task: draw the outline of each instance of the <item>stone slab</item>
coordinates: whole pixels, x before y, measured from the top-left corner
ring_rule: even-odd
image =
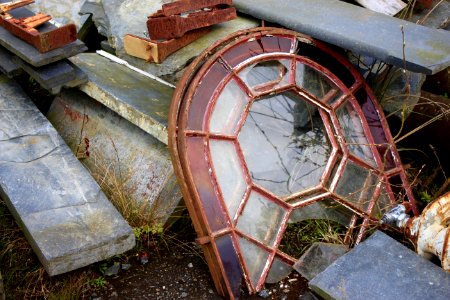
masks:
[[[87,75],[69,61],[66,59],[62,60],[40,67],[33,67],[17,57],[14,57],[14,62],[18,65],[33,78],[44,88],[48,90],[54,94],[59,93],[62,87],[68,85],[73,87],[74,83],[80,85],[87,82]]]
[[[0,26],[0,45],[19,57],[26,62],[36,67],[40,67],[72,56],[87,50],[87,48],[82,42],[78,40],[65,46],[45,53],[41,53],[31,45],[13,35],[4,28]],[[19,8],[12,11],[11,14],[15,17],[24,17],[32,15],[34,14],[25,8]],[[45,32],[55,27],[48,22],[38,28],[40,31]],[[0,3],[7,2],[9,0],[0,0]]]
[[[13,77],[21,73],[22,70],[21,67],[16,64],[13,60],[14,55],[2,47],[0,47],[0,72],[1,72],[9,77]]]
[[[156,12],[167,1],[163,0],[148,1],[142,0],[131,0],[127,1],[117,0],[102,0],[100,5],[97,1],[88,1],[87,3],[96,2],[96,5],[90,4],[84,7],[83,12],[89,12],[90,9],[93,14],[93,19],[100,31],[104,31],[108,38],[110,44],[116,51],[117,56],[127,61],[131,64],[145,71],[157,76],[161,76],[172,83],[176,83],[181,75],[177,73],[182,71],[189,63],[205,49],[218,40],[236,31],[256,27],[260,25],[260,21],[246,17],[240,17],[232,21],[214,25],[211,32],[176,52],[170,56],[161,64],[148,63],[143,60],[127,55],[123,45],[123,37],[127,34],[131,34],[144,37],[148,36],[148,30],[146,26],[146,22],[149,15]]]
[[[172,97],[174,90],[170,87],[142,75],[122,65],[111,61],[95,53],[82,53],[70,59],[73,63],[88,75],[88,82],[80,87],[81,90],[133,124],[140,128],[165,144],[168,143],[167,129],[168,121],[168,114]]]
[[[450,16],[450,2],[448,1],[432,0],[432,8],[433,10],[430,15],[429,13],[432,9],[426,9],[419,11],[414,12],[411,18],[411,22],[415,23],[419,21],[424,21],[422,25],[433,28],[440,28],[440,25],[446,21]],[[448,25],[441,29],[445,30],[450,30],[450,24],[446,24]],[[439,3],[438,7],[436,5]]]
[[[439,300],[450,300],[450,275],[437,266],[419,256],[415,253],[380,231],[376,231],[371,237],[337,260],[324,271],[316,276],[309,284],[311,289],[326,299],[386,299],[399,300],[403,299],[416,300],[430,299]]]
[[[116,182],[120,182],[121,192],[126,195],[130,205],[141,210],[143,215],[151,215],[153,222],[164,224],[179,203],[182,196],[176,180],[167,146],[158,140],[77,89],[63,91],[53,102],[47,114],[49,120],[69,146],[73,152],[77,153],[83,163],[97,181],[107,187]]]
[[[396,66],[405,68],[413,72],[428,74],[434,74],[450,66],[450,33],[446,31],[433,29],[371,11],[364,8],[337,0],[288,0],[284,1],[268,0],[236,0],[232,3],[239,11],[261,19],[276,23],[326,42],[352,51],[358,54],[367,55]],[[405,43],[405,55],[403,55],[403,39]],[[404,39],[401,29],[403,25]]]
[[[337,259],[343,255],[348,252],[349,248],[345,245],[317,242],[312,245],[300,258],[294,265],[293,268],[301,275],[308,280],[312,280],[315,276],[323,271]]]
[[[46,14],[50,14],[53,18],[55,20],[62,24],[74,23],[77,27],[79,29],[86,19],[86,17],[80,16],[79,12],[81,7],[85,0],[67,0],[63,1],[59,0],[35,0],[35,3],[28,6],[27,7],[35,13],[41,12],[45,12]]]
[[[116,209],[111,204],[88,172],[75,157],[53,127],[18,86],[4,76],[0,76],[0,196],[5,200],[8,207],[14,216],[44,267],[51,276],[67,272],[124,252],[134,247],[135,241],[133,231]]]

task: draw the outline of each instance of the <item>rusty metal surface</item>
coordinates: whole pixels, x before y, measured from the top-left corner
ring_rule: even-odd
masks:
[[[164,4],[161,9],[155,13],[151,15],[151,17],[170,16],[185,13],[191,11],[199,10],[207,8],[211,8],[217,6],[232,6],[232,0],[183,0],[181,1],[177,1],[170,3]]]
[[[70,24],[60,27],[56,27],[52,30],[41,32],[37,29],[35,27],[39,26],[51,20],[51,16],[42,14],[40,13],[33,16],[22,18],[16,18],[6,12],[28,4],[35,1],[21,1],[23,2],[14,3],[10,5],[3,4],[2,11],[0,14],[0,26],[2,26],[14,35],[35,47],[40,53],[45,53],[55,49],[60,48],[77,40],[75,24]]]
[[[381,109],[376,102],[365,103],[356,91],[364,90],[369,98],[374,99],[373,95],[358,73],[346,59],[331,50],[322,43],[300,34],[282,29],[265,28],[238,32],[212,46],[196,59],[185,72],[176,89],[171,107],[169,119],[169,145],[175,170],[189,211],[201,243],[217,289],[220,294],[230,298],[238,298],[241,275],[245,278],[248,289],[252,293],[261,289],[268,274],[272,263],[276,257],[289,266],[297,260],[278,249],[290,215],[295,209],[299,209],[331,197],[339,205],[343,205],[355,214],[348,226],[348,235],[347,242],[357,242],[362,239],[368,227],[376,222],[376,203],[381,194],[389,199],[386,205],[393,204],[396,200],[393,185],[397,183],[401,194],[409,199],[415,212],[414,200],[396,151],[392,144],[392,139]],[[370,118],[380,118],[377,128],[386,134],[386,142],[381,142],[371,137],[369,125],[362,119],[370,150],[384,157],[376,156],[378,168],[372,170],[382,178],[373,191],[373,196],[363,211],[343,197],[338,196],[335,190],[338,182],[344,177],[343,173],[350,155],[353,163],[364,168],[369,167],[363,159],[354,158],[342,141],[343,137],[331,140],[334,150],[321,181],[321,185],[333,175],[333,183],[322,192],[319,186],[305,192],[293,194],[282,198],[252,182],[247,170],[245,177],[250,190],[254,189],[266,196],[269,202],[280,207],[286,214],[283,218],[273,246],[267,246],[237,227],[237,223],[245,211],[250,193],[248,189],[235,215],[228,215],[225,201],[218,191],[218,196],[212,196],[213,190],[220,191],[209,151],[209,139],[228,141],[234,141],[236,137],[211,132],[207,129],[201,129],[206,122],[203,117],[210,118],[215,105],[205,102],[204,107],[197,106],[192,109],[194,95],[204,95],[194,101],[217,99],[219,92],[225,85],[213,71],[223,67],[229,74],[241,87],[245,85],[238,75],[246,65],[258,62],[258,54],[266,60],[290,59],[309,64],[311,60],[295,52],[310,47],[314,48],[313,52],[322,52],[327,53],[323,61],[327,67],[313,63],[314,68],[325,75],[345,93],[332,107],[319,105],[328,112],[321,113],[327,132],[337,131],[337,136],[343,136],[341,129],[334,129],[339,122],[333,116],[331,122],[326,115],[344,103],[347,98],[358,97],[364,108],[352,100],[356,112],[361,118],[368,105],[372,107]],[[242,251],[234,254],[233,249],[240,249],[240,241],[244,239],[269,255],[268,261],[262,265],[262,272],[252,283],[250,270],[244,260]],[[277,87],[274,81],[262,86],[256,97],[253,90],[246,90],[251,99],[262,98],[291,89],[301,93],[292,84],[285,87]],[[339,64],[350,73],[353,81],[346,86],[330,70],[338,71]],[[239,146],[236,146],[241,167],[246,168],[245,156]],[[279,38],[291,41],[284,48],[274,40],[272,45],[268,41]],[[232,52],[235,47],[252,45],[245,52]],[[198,120],[189,117],[190,109],[198,114]],[[385,156],[394,155],[387,165],[383,167]],[[338,163],[340,154],[345,157],[335,170],[332,166]],[[318,103],[310,94],[301,94],[313,102]],[[236,263],[236,258],[239,262],[239,271],[229,266]],[[188,122],[200,126],[197,130],[187,126]],[[294,202],[296,198],[306,196],[307,201]],[[198,155],[195,164],[190,155]],[[208,91],[200,90],[199,85],[204,85]],[[247,117],[249,108],[247,108],[242,119]],[[230,251],[223,250],[225,243]],[[293,81],[292,74],[288,80]],[[266,38],[265,43],[260,40]]]
[[[128,55],[140,58],[145,60],[148,62],[162,63],[168,56],[194,41],[198,39],[211,31],[211,28],[202,28],[190,31],[183,35],[182,37],[165,41],[156,41],[129,34],[124,37],[124,48]]]
[[[147,22],[147,26],[150,37],[155,40],[162,39],[167,39],[178,38],[182,36],[188,31],[224,22],[232,20],[237,17],[235,8],[218,9],[213,9],[210,11],[201,11],[188,14],[187,16],[175,15],[165,17],[150,17]]]
[[[232,3],[240,12],[271,22],[276,23],[345,49],[351,50],[358,54],[367,55],[396,66],[404,68],[414,72],[429,74],[434,74],[450,66],[450,33],[446,31],[433,29],[371,11],[342,1],[334,0],[288,0],[284,1],[268,0],[236,0]]]

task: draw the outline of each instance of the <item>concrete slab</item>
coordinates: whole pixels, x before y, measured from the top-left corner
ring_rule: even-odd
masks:
[[[75,84],[80,85],[87,82],[87,75],[69,61],[66,59],[62,60],[40,67],[33,67],[17,57],[13,57],[13,61],[33,78],[45,89],[49,90],[53,94],[59,93],[62,87],[68,85],[73,87]]]
[[[311,289],[326,299],[366,299],[419,300],[426,299],[445,300],[450,299],[450,275],[437,266],[421,257],[385,234],[377,230],[371,237],[337,260],[324,271],[311,280],[309,284]]]
[[[73,63],[88,75],[88,82],[80,86],[80,90],[84,92],[133,124],[140,128],[165,144],[168,143],[167,129],[169,108],[174,90],[169,87],[142,75],[124,66],[111,61],[95,53],[82,53],[70,59]]]
[[[0,47],[0,72],[1,72],[9,77],[13,77],[20,74],[22,70],[21,67],[12,61],[14,56],[14,55],[2,47]]]
[[[53,102],[47,115],[50,121],[75,154],[77,153],[82,162],[90,171],[99,184],[107,190],[120,189],[121,194],[126,195],[129,205],[140,211],[142,216],[150,216],[155,223],[164,224],[179,203],[182,196],[175,177],[169,153],[166,145],[77,89],[63,91]]]
[[[351,50],[358,54],[367,55],[396,66],[405,68],[413,72],[428,74],[434,74],[450,66],[450,32],[429,28],[382,14],[338,0],[289,0],[285,1],[267,0],[236,0],[232,3],[239,11],[261,19],[280,24],[289,28],[340,47]],[[403,41],[405,42],[404,55],[403,54]],[[402,26],[404,33],[404,39],[402,33]]]
[[[123,42],[123,37],[127,34],[132,34],[144,37],[148,36],[148,31],[146,25],[147,17],[151,14],[156,12],[167,1],[163,0],[146,1],[144,0],[131,0],[127,1],[117,0],[103,0],[99,1],[88,1],[83,8],[83,12],[91,11],[93,14],[93,19],[100,31],[104,32],[107,36],[111,46],[116,49],[116,55],[133,65],[145,71],[157,76],[162,76],[171,83],[175,83],[182,74],[176,74],[183,70],[187,65],[190,62],[204,50],[218,40],[236,31],[256,27],[260,25],[260,21],[245,17],[240,17],[232,21],[220,24],[214,25],[212,32],[206,35],[168,57],[162,64],[147,63],[143,60],[133,57],[127,55],[124,49]],[[96,2],[95,5],[91,2]]]
[[[38,110],[19,87],[4,76],[0,77],[0,195],[5,201],[47,272],[52,276],[67,272],[110,257],[131,249],[136,244],[133,231],[123,218],[107,199],[89,173],[73,155],[70,150],[48,121]]]

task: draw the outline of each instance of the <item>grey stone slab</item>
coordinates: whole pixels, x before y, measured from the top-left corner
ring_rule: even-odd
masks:
[[[324,271],[316,276],[309,284],[311,289],[326,299],[374,299],[399,300],[403,299],[414,300],[432,299],[437,300],[450,300],[450,275],[437,266],[421,257],[385,234],[377,230],[371,237],[337,260]]]
[[[174,90],[167,86],[140,74],[122,65],[111,61],[95,53],[83,53],[69,59],[88,75],[88,82],[80,87],[81,90],[113,111],[151,135],[166,144],[168,140],[167,134],[168,114],[172,97]]]
[[[90,174],[73,155],[70,150],[49,122],[38,110],[19,87],[3,76],[0,77],[0,195],[5,201],[40,260],[50,275],[55,275],[67,272],[110,257],[131,249],[135,243],[133,231],[123,218],[108,200]]]
[[[55,94],[59,92],[63,86],[69,86],[80,85],[87,82],[87,75],[69,61],[66,59],[62,60],[40,67],[33,67],[17,57],[14,57],[14,62],[18,65],[33,78],[44,88]]]
[[[411,18],[411,22],[417,23],[415,22],[421,21],[422,25],[433,28],[440,28],[441,24],[445,22],[450,16],[450,2],[448,1],[433,0],[432,3],[433,10],[430,15],[429,13],[432,9],[426,9],[419,11],[415,11]],[[450,24],[441,29],[450,30]],[[436,5],[439,3],[438,7]]]
[[[77,89],[64,90],[53,102],[47,114],[48,119],[58,131],[70,148],[82,158],[82,162],[88,169],[97,182],[113,187],[115,182],[120,182],[121,193],[126,194],[129,204],[142,210],[142,214],[151,215],[154,222],[164,224],[180,202],[181,194],[174,172],[167,146],[114,112]],[[86,150],[86,141],[88,141],[89,148]],[[85,151],[89,151],[88,156]]]
[[[2,47],[0,47],[0,72],[7,75],[9,77],[13,77],[21,73],[22,70],[21,67],[16,64],[13,60],[14,55]]]
[[[433,74],[450,66],[450,33],[442,30],[436,30],[378,13],[339,0],[289,0],[285,1],[267,0],[236,0],[232,2],[239,11],[271,22],[277,23],[289,28],[362,55],[367,55],[396,66],[401,67],[405,65],[407,70],[420,73]],[[405,43],[405,55],[403,55],[403,39]],[[404,39],[401,29],[403,25]]]
[[[84,16],[80,16],[79,12],[83,3],[86,1],[84,0],[67,0],[63,1],[59,0],[35,0],[35,3],[26,7],[36,13],[40,12],[44,12],[51,15],[54,19],[60,23],[65,24],[74,23],[79,29],[86,19]]]
[[[156,12],[167,1],[163,0],[148,1],[142,0],[131,0],[127,1],[117,0],[102,0],[100,5],[97,0],[95,6],[90,5],[93,15],[93,19],[101,31],[104,31],[108,38],[110,44],[116,51],[117,56],[124,59],[135,66],[157,76],[166,76],[169,81],[175,83],[181,74],[176,74],[183,70],[192,59],[199,55],[205,49],[218,40],[236,31],[256,27],[261,23],[257,20],[246,17],[240,17],[235,20],[229,22],[213,25],[213,31],[176,52],[170,56],[161,64],[148,63],[143,60],[127,55],[124,49],[123,42],[124,35],[128,34],[132,34],[145,37],[148,33],[146,22],[149,15]],[[88,11],[88,9],[83,9],[84,13]]]
[[[87,50],[87,48],[82,42],[78,40],[65,46],[45,53],[41,53],[31,45],[13,35],[4,28],[0,26],[0,46],[2,46],[28,63],[36,67],[40,67],[72,56]],[[25,8],[20,8],[12,11],[11,14],[15,17],[24,17],[32,15],[34,14]],[[43,25],[39,27],[40,32],[44,32],[56,27],[47,22]],[[9,0],[0,0],[0,3],[7,2]]]
[[[348,252],[349,248],[345,245],[317,242],[312,245],[300,258],[294,265],[293,268],[301,275],[308,280],[312,279],[318,274],[325,270],[330,264],[343,255]]]

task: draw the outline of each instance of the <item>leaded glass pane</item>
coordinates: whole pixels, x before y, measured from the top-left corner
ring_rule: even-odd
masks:
[[[261,276],[269,255],[266,251],[260,248],[256,245],[244,238],[240,238],[239,241],[242,255],[245,263],[247,267],[248,274],[251,280],[252,286],[256,287],[259,280]]]
[[[239,75],[244,82],[252,89],[256,92],[260,92],[276,88],[282,87],[288,84],[291,70],[290,71],[291,60],[275,60],[260,62],[247,67],[240,72]]]

